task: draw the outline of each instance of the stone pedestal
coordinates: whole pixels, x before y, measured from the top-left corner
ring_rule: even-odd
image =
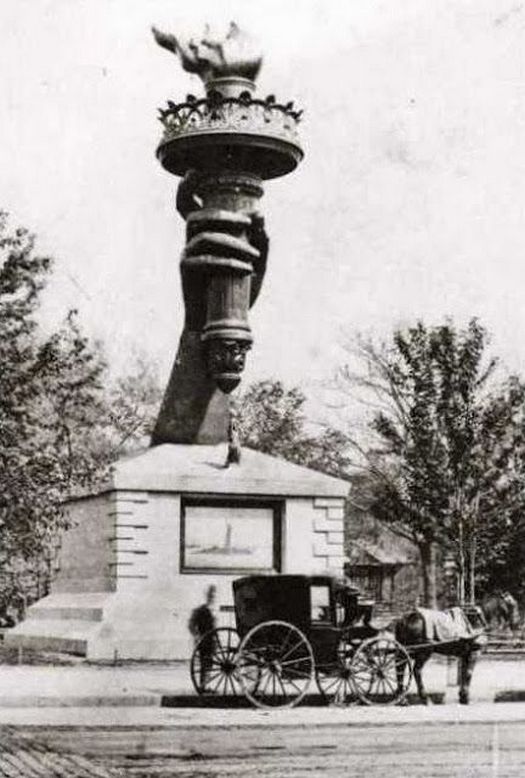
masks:
[[[275,508],[275,571],[290,573],[343,573],[343,509],[348,483],[245,448],[241,464],[224,468],[227,445],[206,446],[163,444],[117,463],[110,482],[102,493],[71,502],[67,505],[72,527],[64,536],[60,559],[60,569],[50,595],[29,608],[26,620],[11,631],[7,641],[12,644],[73,652],[95,660],[130,659],[183,659],[189,657],[191,648],[187,625],[192,608],[202,603],[208,585],[217,585],[218,623],[232,624],[232,581],[243,572],[218,572],[214,570],[189,570],[184,567],[184,524],[187,505],[202,504],[237,506],[237,522],[248,516],[250,508],[263,505]]]

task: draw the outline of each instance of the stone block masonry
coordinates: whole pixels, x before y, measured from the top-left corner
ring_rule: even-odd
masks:
[[[242,506],[277,505],[279,529],[273,541],[280,544],[272,572],[305,574],[342,573],[344,560],[342,511],[348,485],[339,480],[245,448],[240,464],[225,468],[226,445],[206,446],[165,444],[118,463],[103,493],[68,503],[71,528],[65,535],[60,556],[60,569],[50,595],[29,608],[26,620],[9,633],[10,644],[69,651],[87,656],[91,660],[136,659],[185,659],[190,655],[192,646],[187,626],[191,610],[202,603],[208,586],[216,585],[219,624],[230,625],[232,604],[232,583],[238,576],[258,570],[188,569],[184,568],[184,506],[188,500]]]
[[[313,555],[324,570],[338,575],[342,575],[345,560],[344,551],[343,519],[344,515],[344,499],[332,498],[313,498],[313,506],[315,514],[313,526]]]

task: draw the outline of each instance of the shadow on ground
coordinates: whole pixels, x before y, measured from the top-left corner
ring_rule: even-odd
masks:
[[[245,709],[254,707],[250,701],[243,696],[209,695],[184,695],[164,695],[161,700],[161,707],[172,708],[237,709],[241,708]],[[305,696],[298,706],[309,707],[328,707],[331,703],[319,694],[311,694]],[[444,704],[446,696],[442,693],[429,693],[432,704]],[[423,705],[417,694],[409,694],[404,704],[413,705]],[[360,701],[356,699],[347,703],[351,705],[363,705]],[[279,708],[279,699],[274,697],[275,707]]]

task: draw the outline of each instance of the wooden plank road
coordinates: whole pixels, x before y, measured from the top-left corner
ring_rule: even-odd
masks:
[[[525,746],[523,722],[422,723],[413,722],[408,725],[391,724],[380,726],[269,726],[248,728],[243,726],[190,727],[49,727],[25,728],[17,744],[26,742],[29,749],[35,749],[37,743],[65,759],[77,754],[78,763],[71,761],[65,770],[61,765],[53,772],[28,772],[0,773],[7,778],[69,777],[73,778],[123,776],[131,778],[223,778],[228,775],[243,778],[302,778],[321,775],[325,778],[423,778],[522,778],[525,774]]]
[[[7,728],[1,728],[0,733],[0,777],[5,778],[117,778],[123,775],[122,771],[117,768],[109,768],[99,764],[97,760],[73,753],[60,753],[26,735],[16,735]]]

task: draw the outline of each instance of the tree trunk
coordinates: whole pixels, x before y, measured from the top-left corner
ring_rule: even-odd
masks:
[[[458,523],[458,552],[457,556],[458,562],[458,597],[459,605],[462,606],[465,604],[465,593],[466,571],[465,551],[464,530],[464,524],[462,515],[460,512]]]
[[[477,552],[477,532],[480,503],[480,494],[478,490],[474,500],[474,508],[470,527],[469,550],[469,558],[468,562],[469,566],[468,572],[469,578],[469,603],[474,606],[475,600]]]
[[[471,541],[470,545],[469,564],[469,604],[474,605],[476,601],[476,594],[475,590],[476,586],[476,541],[475,536]]]
[[[423,589],[423,606],[431,608],[437,608],[437,593],[436,570],[436,549],[434,543],[430,542],[420,545],[420,553],[422,565]]]

